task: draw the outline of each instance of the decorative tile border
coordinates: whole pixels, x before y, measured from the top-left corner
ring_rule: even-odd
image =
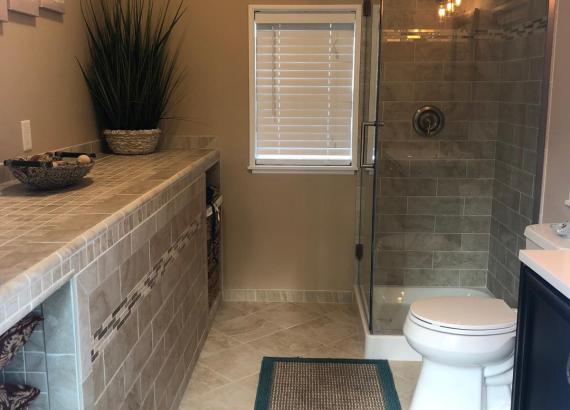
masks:
[[[353,304],[353,291],[301,290],[253,289],[223,289],[223,300],[229,302],[285,302],[308,303],[322,303],[349,304]]]
[[[114,335],[123,325],[130,316],[133,311],[139,306],[144,299],[161,280],[166,270],[178,255],[180,251],[186,247],[190,242],[192,237],[200,228],[202,224],[203,215],[199,215],[195,221],[187,228],[161,257],[155,265],[139,282],[127,296],[119,304],[115,310],[92,335],[93,338],[91,354],[91,361],[93,362],[97,359]]]
[[[383,41],[393,42],[416,41],[440,41],[444,42],[455,41],[490,40],[511,40],[525,37],[546,31],[548,23],[548,17],[543,17],[531,21],[513,25],[500,29],[481,29],[473,31],[465,29],[383,29]]]

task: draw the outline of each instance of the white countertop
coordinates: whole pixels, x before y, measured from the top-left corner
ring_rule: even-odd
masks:
[[[519,256],[521,261],[569,299],[570,299],[570,250],[521,250]]]

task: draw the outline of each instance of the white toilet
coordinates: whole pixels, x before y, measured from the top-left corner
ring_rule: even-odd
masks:
[[[507,306],[503,300],[490,298],[462,297],[440,297],[417,301],[412,304],[404,326],[404,334],[410,346],[423,357],[422,369],[412,401],[411,410],[510,410],[516,328],[516,312]],[[570,249],[570,238],[559,237],[549,224],[528,226],[525,232],[528,249]]]
[[[422,368],[411,405],[411,410],[509,410],[511,406],[511,388],[513,376],[513,359],[516,331],[516,312],[501,299],[468,297],[440,297],[417,301],[412,304],[404,326],[404,334],[408,342],[423,358]]]

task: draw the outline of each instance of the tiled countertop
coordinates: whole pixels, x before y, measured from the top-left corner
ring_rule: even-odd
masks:
[[[544,279],[565,296],[570,299],[570,250],[524,250],[520,252],[520,260]]]
[[[0,185],[0,334],[41,303],[72,277],[83,266],[106,249],[102,241],[107,240],[111,243],[125,230],[134,228],[146,216],[138,213],[152,212],[176,190],[176,181],[191,174],[198,176],[212,166],[219,158],[219,152],[210,150],[189,150],[185,151],[167,151],[145,156],[110,156],[97,160],[96,166],[80,185],[59,191],[45,192],[31,191],[14,180]],[[166,190],[166,194],[157,199],[156,194]],[[118,221],[129,226],[118,226]]]

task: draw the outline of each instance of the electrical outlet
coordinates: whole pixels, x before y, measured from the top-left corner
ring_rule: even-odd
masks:
[[[21,121],[21,125],[22,143],[24,152],[27,152],[32,150],[32,140],[31,125],[31,121],[29,120],[24,120],[26,121]]]

